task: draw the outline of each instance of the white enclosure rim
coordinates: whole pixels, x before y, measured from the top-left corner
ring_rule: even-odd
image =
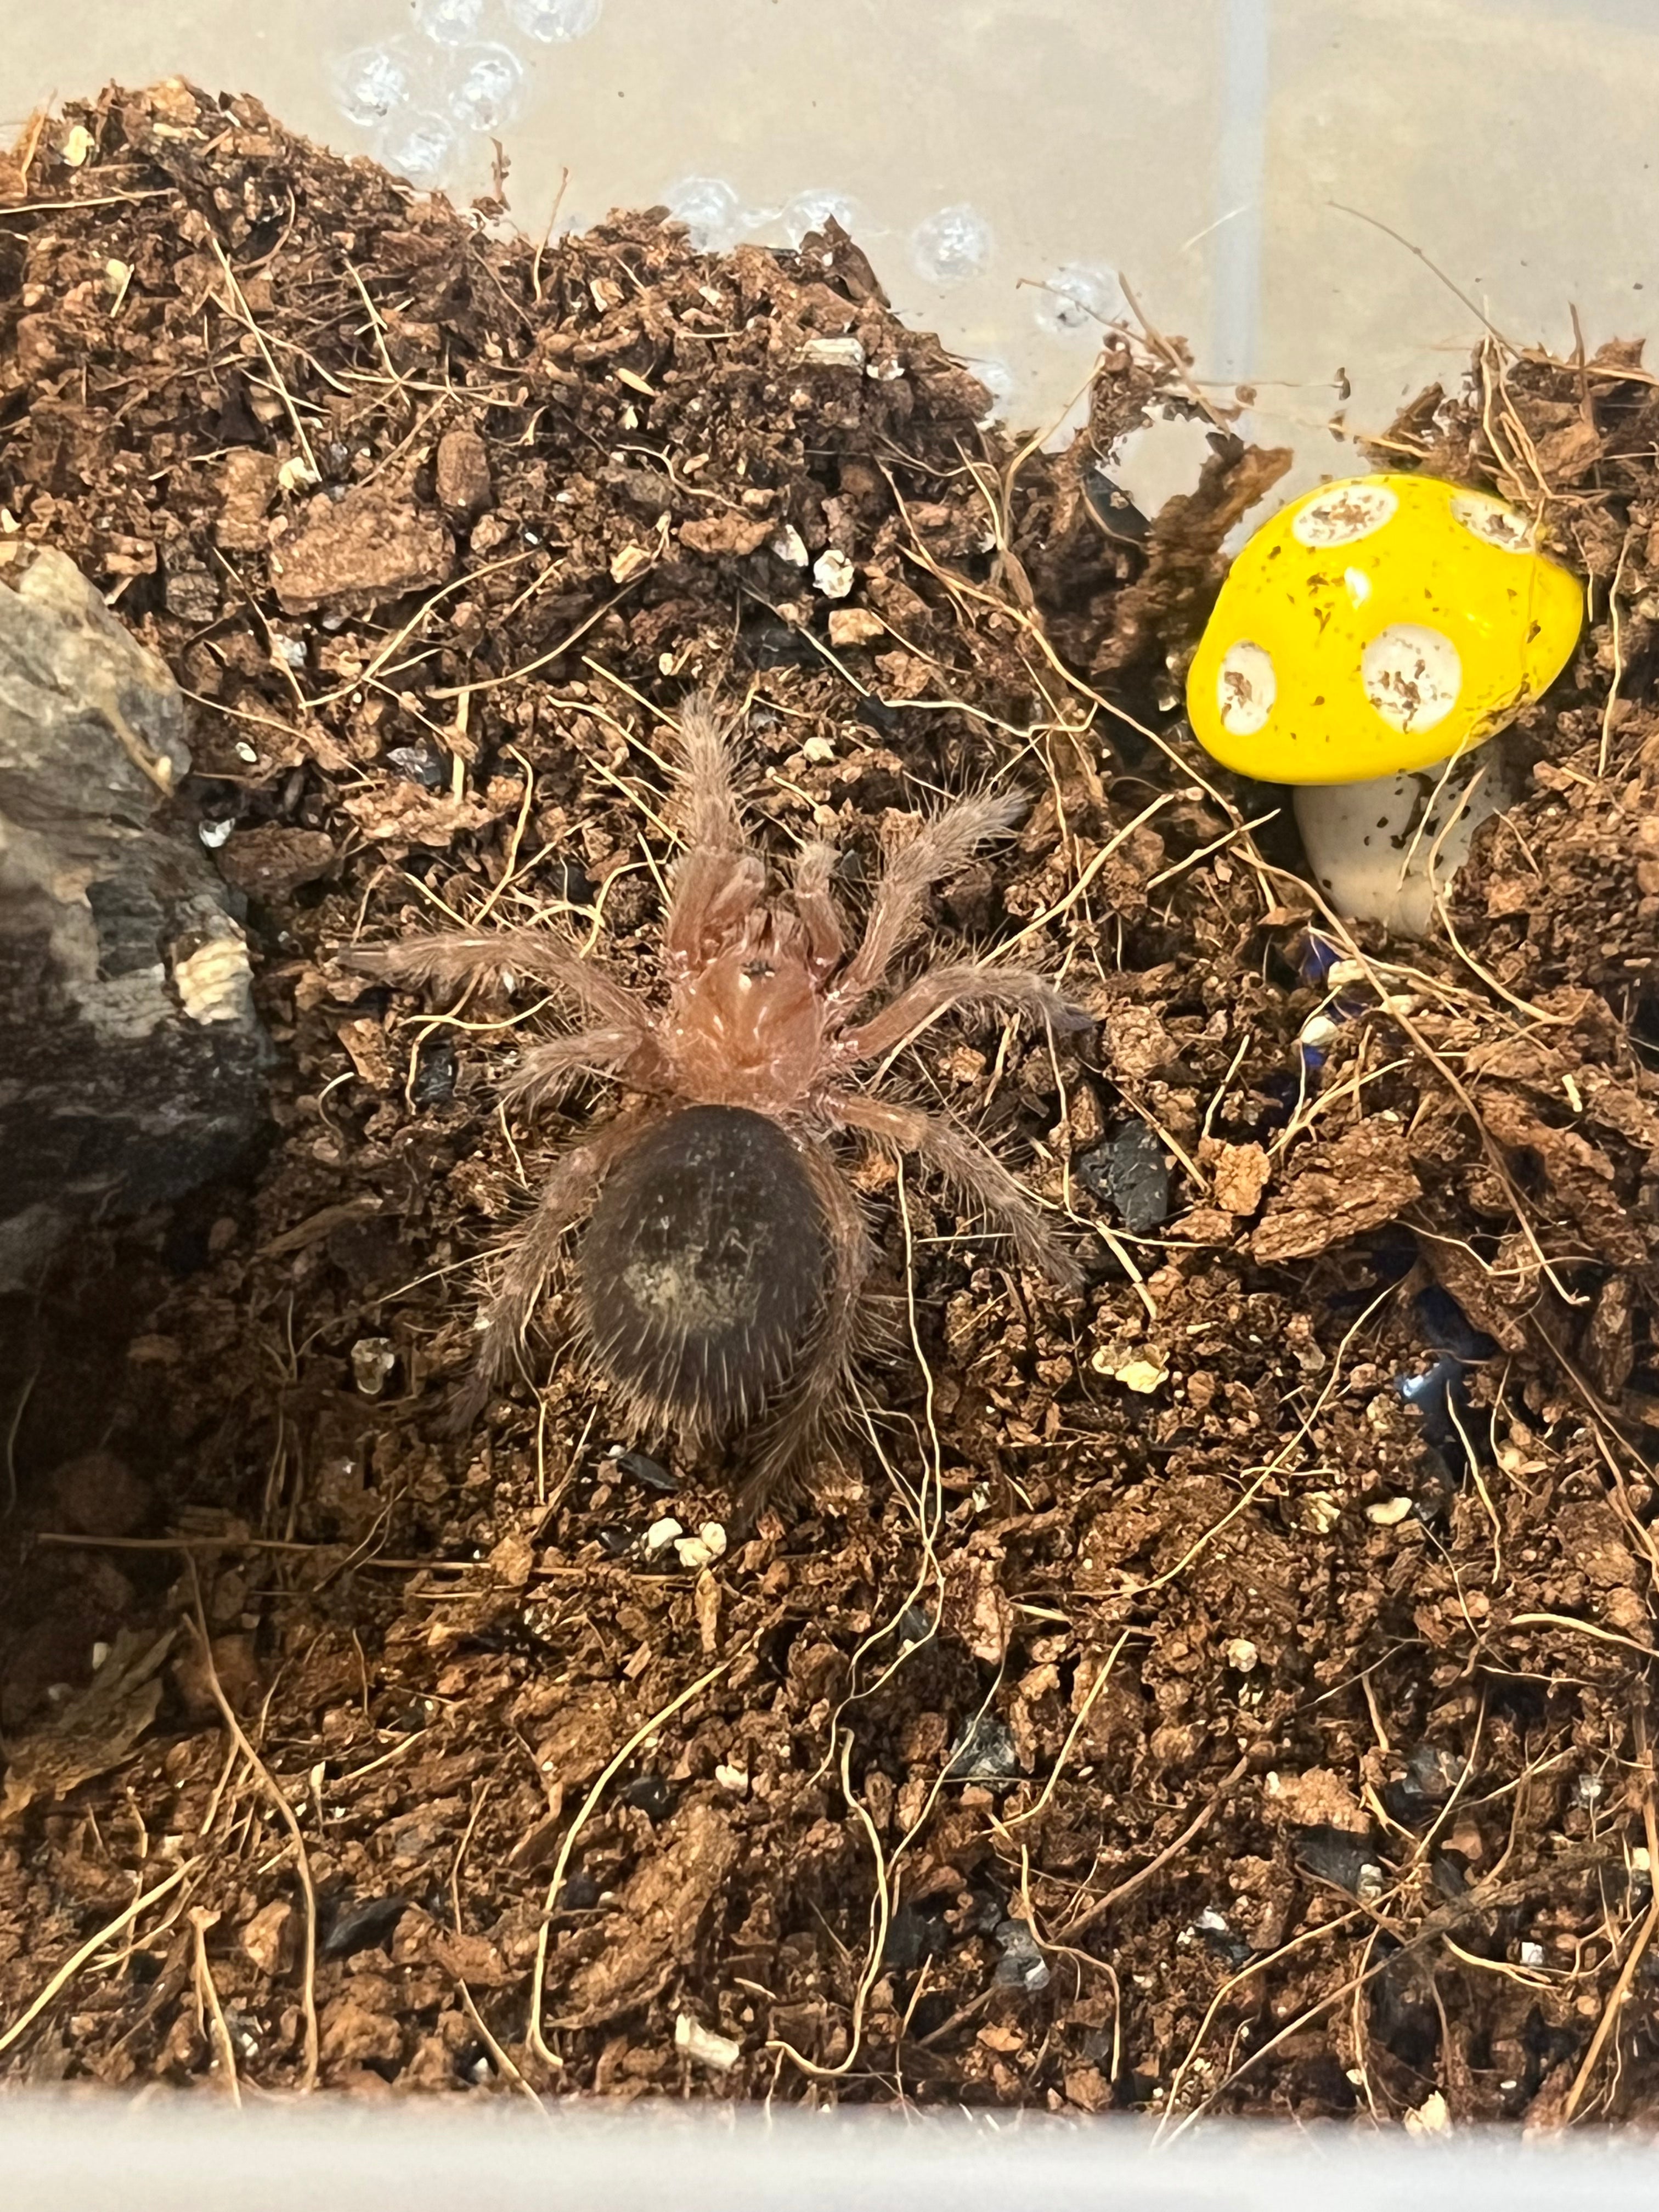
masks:
[[[0,2172],[8,2212],[293,2212],[315,2205],[331,2212],[507,2212],[552,2205],[588,2212],[1573,2212],[1620,2194],[1632,2203],[1659,2181],[1659,2149],[1637,2138],[1583,2134],[1547,2141],[1493,2131],[1417,2139],[1402,2131],[1215,2123],[1158,2145],[1153,2124],[1130,2118],[1069,2119],[1030,2113],[798,2112],[704,2105],[551,2106],[541,2118],[515,2102],[376,2105],[326,2099],[236,2112],[199,2098],[132,2104],[82,2094],[20,2098],[0,2107]]]

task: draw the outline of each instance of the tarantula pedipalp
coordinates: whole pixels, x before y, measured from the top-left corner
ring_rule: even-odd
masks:
[[[924,920],[928,893],[1021,817],[1019,796],[979,794],[930,817],[880,875],[860,942],[850,951],[830,884],[835,848],[816,842],[799,850],[787,894],[769,891],[767,866],[743,832],[730,738],[700,696],[681,708],[675,803],[684,848],[671,875],[662,953],[667,1004],[661,1012],[565,939],[538,928],[426,934],[350,955],[353,964],[396,981],[460,984],[492,970],[533,980],[578,1011],[586,1025],[531,1046],[505,1086],[506,1098],[531,1108],[552,1103],[582,1076],[611,1077],[625,1094],[620,1109],[554,1158],[535,1212],[505,1246],[460,1418],[474,1418],[522,1347],[527,1326],[566,1233],[592,1213],[580,1255],[580,1309],[588,1350],[640,1419],[693,1447],[752,1431],[747,1492],[757,1498],[799,1467],[841,1398],[860,1342],[860,1304],[873,1254],[859,1203],[829,1145],[838,1130],[921,1157],[1012,1240],[1022,1260],[1069,1289],[1081,1273],[1032,1200],[984,1145],[953,1121],[859,1086],[858,1073],[951,1007],[1012,1012],[1064,1030],[1089,1025],[1050,982],[1033,971],[968,958],[931,968],[867,1012]]]

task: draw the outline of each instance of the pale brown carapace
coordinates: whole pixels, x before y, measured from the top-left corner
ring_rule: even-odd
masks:
[[[758,1500],[803,1469],[844,1396],[860,1340],[860,1309],[872,1252],[862,1212],[832,1146],[840,1131],[921,1158],[1013,1242],[1021,1259],[1064,1287],[1076,1287],[1080,1271],[1033,1200],[986,1146],[955,1121],[864,1087],[860,1076],[949,1008],[996,1009],[1072,1030],[1088,1022],[1039,974],[965,957],[930,968],[869,1012],[925,918],[929,893],[1024,812],[1018,795],[981,793],[927,818],[881,873],[856,951],[830,889],[835,848],[817,842],[799,851],[788,893],[772,892],[765,862],[744,836],[730,736],[699,696],[681,707],[675,811],[684,848],[672,874],[662,953],[665,1007],[623,985],[567,939],[540,928],[423,935],[352,955],[355,963],[396,980],[459,984],[489,970],[522,977],[566,1000],[585,1025],[530,1046],[504,1088],[507,1100],[531,1109],[554,1103],[583,1077],[610,1077],[624,1094],[617,1109],[553,1157],[535,1213],[504,1244],[462,1416],[473,1419],[510,1370],[565,1234],[592,1212],[580,1260],[580,1309],[589,1350],[639,1423],[685,1449],[742,1439],[748,1495]]]

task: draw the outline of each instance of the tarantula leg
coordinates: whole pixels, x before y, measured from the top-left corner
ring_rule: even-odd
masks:
[[[706,699],[696,694],[682,703],[676,809],[685,848],[672,871],[663,948],[671,972],[696,964],[709,945],[740,921],[764,891],[764,866],[745,846],[735,786],[733,748],[727,731],[719,723]]]
[[[829,1109],[846,1126],[865,1132],[893,1149],[914,1152],[936,1169],[951,1187],[972,1201],[996,1228],[1011,1237],[1022,1261],[1063,1290],[1078,1290],[1085,1279],[1075,1257],[1049,1228],[1037,1204],[981,1142],[953,1123],[913,1107],[872,1098],[866,1094],[830,1092]]]
[[[739,1504],[749,1518],[788,1486],[846,1399],[854,1364],[863,1340],[863,1291],[873,1261],[873,1249],[859,1202],[833,1164],[815,1146],[806,1146],[806,1166],[828,1224],[831,1276],[823,1315],[801,1356],[796,1376],[752,1442]]]
[[[678,729],[678,814],[688,848],[738,853],[745,848],[734,775],[734,750],[727,728],[719,721],[706,695],[690,695],[682,704]]]
[[[845,957],[845,941],[841,916],[829,886],[837,855],[835,847],[817,840],[804,846],[796,857],[793,890],[793,902],[806,934],[810,960],[820,976],[829,975]]]
[[[462,1429],[476,1419],[523,1351],[527,1326],[557,1255],[562,1238],[590,1207],[605,1171],[614,1158],[639,1133],[639,1115],[624,1113],[556,1158],[533,1213],[500,1248],[502,1264],[495,1291],[484,1309],[485,1324],[479,1336],[472,1371],[456,1403],[453,1425]]]
[[[556,1103],[581,1076],[617,1073],[630,1060],[636,1064],[629,1072],[638,1088],[647,1088],[657,1054],[653,1044],[638,1030],[629,1027],[592,1030],[550,1039],[529,1047],[501,1086],[501,1095],[507,1104],[525,1106],[532,1111]]]
[[[536,981],[599,1017],[608,1026],[644,1030],[651,1019],[643,1002],[568,940],[540,929],[505,928],[472,934],[463,932],[422,933],[386,944],[343,950],[338,956],[343,966],[392,981],[459,986],[492,973],[509,973]]]
[[[925,974],[864,1024],[845,1033],[842,1046],[851,1063],[881,1055],[899,1044],[937,1015],[952,1008],[1005,1012],[1025,1015],[1060,1034],[1091,1026],[1091,1018],[1070,1004],[1048,979],[1025,969],[998,968],[984,962],[967,962],[946,965]]]
[[[985,842],[1012,830],[1024,812],[1025,800],[1018,793],[984,793],[958,802],[927,821],[916,837],[889,861],[877,888],[861,945],[834,989],[833,997],[844,1011],[866,998],[883,981],[893,960],[920,927],[927,892],[935,884],[958,872]]]

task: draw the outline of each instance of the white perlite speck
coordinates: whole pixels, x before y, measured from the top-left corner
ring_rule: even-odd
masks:
[[[848,556],[838,549],[831,548],[821,556],[813,566],[812,577],[817,588],[827,599],[840,599],[846,598],[852,589],[855,575],[854,564]]]
[[[677,2016],[674,2034],[675,2047],[696,2063],[723,2072],[732,2069],[742,2054],[741,2043],[704,2027],[690,2015],[682,2013]]]

